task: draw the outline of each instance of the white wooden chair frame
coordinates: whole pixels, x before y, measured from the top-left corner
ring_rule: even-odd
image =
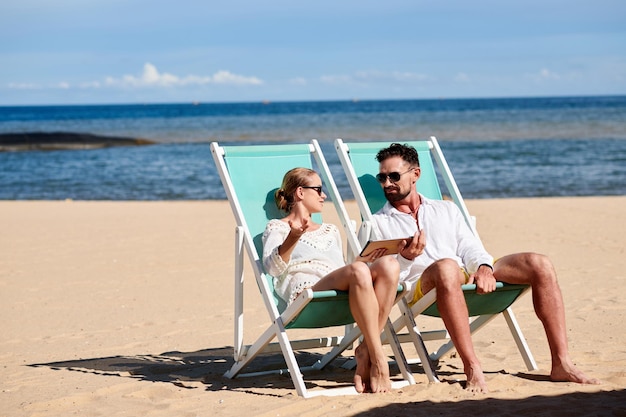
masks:
[[[425,332],[420,332],[416,323],[415,318],[436,302],[436,292],[434,288],[410,308],[406,299],[401,300],[398,304],[402,315],[393,324],[394,331],[397,332],[406,327],[409,332],[397,335],[401,343],[408,342],[413,343],[418,354],[419,359],[430,382],[439,382],[435,371],[434,362],[455,347],[445,329]],[[334,145],[356,200],[362,217],[362,225],[358,235],[363,239],[380,239],[375,233],[373,216],[349,156],[350,145],[337,138]],[[528,370],[536,370],[537,366],[511,307],[508,307],[500,313],[484,315],[470,318],[470,330],[472,334],[479,330],[500,314],[504,316],[511,333]],[[473,233],[478,237],[475,218],[471,217],[457,186],[436,138],[432,136],[427,140],[431,155],[443,179],[450,196],[459,208]],[[435,351],[429,354],[424,342],[432,340],[448,340]],[[467,292],[476,286],[463,286]],[[528,292],[531,287],[527,287],[520,296]],[[380,149],[389,144],[381,143]],[[502,288],[501,282],[498,288]]]
[[[344,335],[298,340],[291,340],[287,333],[287,324],[292,322],[310,303],[319,298],[335,298],[338,292],[334,291],[315,292],[309,289],[304,291],[281,313],[273,299],[273,289],[270,288],[251,234],[247,226],[245,217],[237,196],[225,158],[225,148],[213,141],[211,149],[216,166],[236,220],[235,237],[234,310],[234,364],[225,376],[229,378],[240,376],[256,376],[269,373],[289,373],[299,396],[308,398],[320,395],[337,395],[358,394],[353,386],[329,389],[307,390],[302,373],[308,370],[318,370],[323,368],[347,349],[361,336],[360,328],[353,325],[346,325]],[[248,254],[249,260],[267,310],[270,316],[271,324],[253,344],[244,345],[244,253]],[[329,192],[344,227],[348,243],[348,253],[352,254],[360,252],[360,244],[356,236],[354,222],[350,220],[339,194],[317,141],[313,140],[308,146],[310,152],[321,172],[322,179]],[[416,383],[414,379],[392,325],[389,319],[384,332],[386,340],[391,340],[390,344],[397,363],[403,377],[403,381],[394,381],[392,385],[396,388]],[[281,351],[288,368],[243,374],[242,371],[258,354]],[[317,363],[308,367],[299,367],[294,351],[314,348],[332,348]],[[404,300],[403,296],[409,288],[405,286],[398,296],[396,301]],[[278,343],[269,343],[277,337]]]

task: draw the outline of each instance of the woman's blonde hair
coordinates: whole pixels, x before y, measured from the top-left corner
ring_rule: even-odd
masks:
[[[311,176],[317,174],[313,169],[298,167],[290,170],[284,175],[282,184],[280,189],[276,190],[275,195],[275,201],[278,208],[286,213],[290,213],[295,202],[294,199],[294,195],[298,187],[309,185],[308,180]]]

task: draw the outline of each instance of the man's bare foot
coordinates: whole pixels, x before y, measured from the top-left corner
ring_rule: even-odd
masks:
[[[584,373],[579,370],[571,363],[566,364],[554,365],[553,366],[550,376],[551,381],[558,382],[573,382],[583,384],[601,384],[601,381],[595,378],[587,377]]]
[[[370,377],[371,393],[382,393],[390,391],[391,387],[391,381],[389,375],[389,367],[386,358],[384,355],[376,360],[371,362]]]
[[[366,392],[369,388],[370,382],[370,370],[371,366],[369,354],[366,344],[360,344],[355,350],[355,355],[357,363],[356,372],[355,371],[354,382],[356,391],[360,393]]]
[[[470,366],[465,369],[467,380],[466,390],[470,392],[477,393],[488,393],[489,391],[486,384],[482,370],[480,367],[474,367]]]

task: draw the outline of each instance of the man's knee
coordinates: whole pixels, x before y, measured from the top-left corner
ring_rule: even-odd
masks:
[[[458,286],[465,282],[464,276],[459,266],[456,261],[450,258],[446,258],[437,261],[430,265],[424,272],[422,276],[424,279],[430,281],[436,285],[451,285]]]
[[[441,259],[436,261],[427,268],[427,270],[431,270],[439,274],[449,274],[459,272],[460,268],[457,263],[457,262],[450,258]]]
[[[518,253],[506,256],[498,260],[494,266],[494,274],[497,280],[510,283],[520,283],[533,285],[551,282],[556,283],[556,273],[553,264],[547,256],[541,254],[530,252],[525,253]]]
[[[520,260],[521,265],[530,272],[537,274],[553,274],[554,270],[554,267],[550,259],[545,255],[537,253],[528,252],[519,254]]]

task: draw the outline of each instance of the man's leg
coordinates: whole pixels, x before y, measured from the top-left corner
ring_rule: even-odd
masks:
[[[565,311],[561,291],[559,287],[555,270],[551,262],[546,256],[534,253],[520,253],[506,256],[498,260],[494,266],[494,275],[496,280],[513,284],[529,284],[532,289],[532,296],[534,308],[537,315],[544,327],[551,353],[552,365],[550,378],[554,381],[565,381],[591,384],[600,383],[595,379],[587,377],[575,367],[569,355],[565,318]]]
[[[471,337],[467,307],[461,286],[465,281],[465,277],[456,262],[451,259],[443,259],[432,264],[425,270],[421,277],[421,289],[424,294],[436,287],[437,292],[437,302],[439,311],[453,343],[464,364],[464,371],[467,377],[467,389],[476,392],[484,392],[488,391],[480,363],[475,353]]]

